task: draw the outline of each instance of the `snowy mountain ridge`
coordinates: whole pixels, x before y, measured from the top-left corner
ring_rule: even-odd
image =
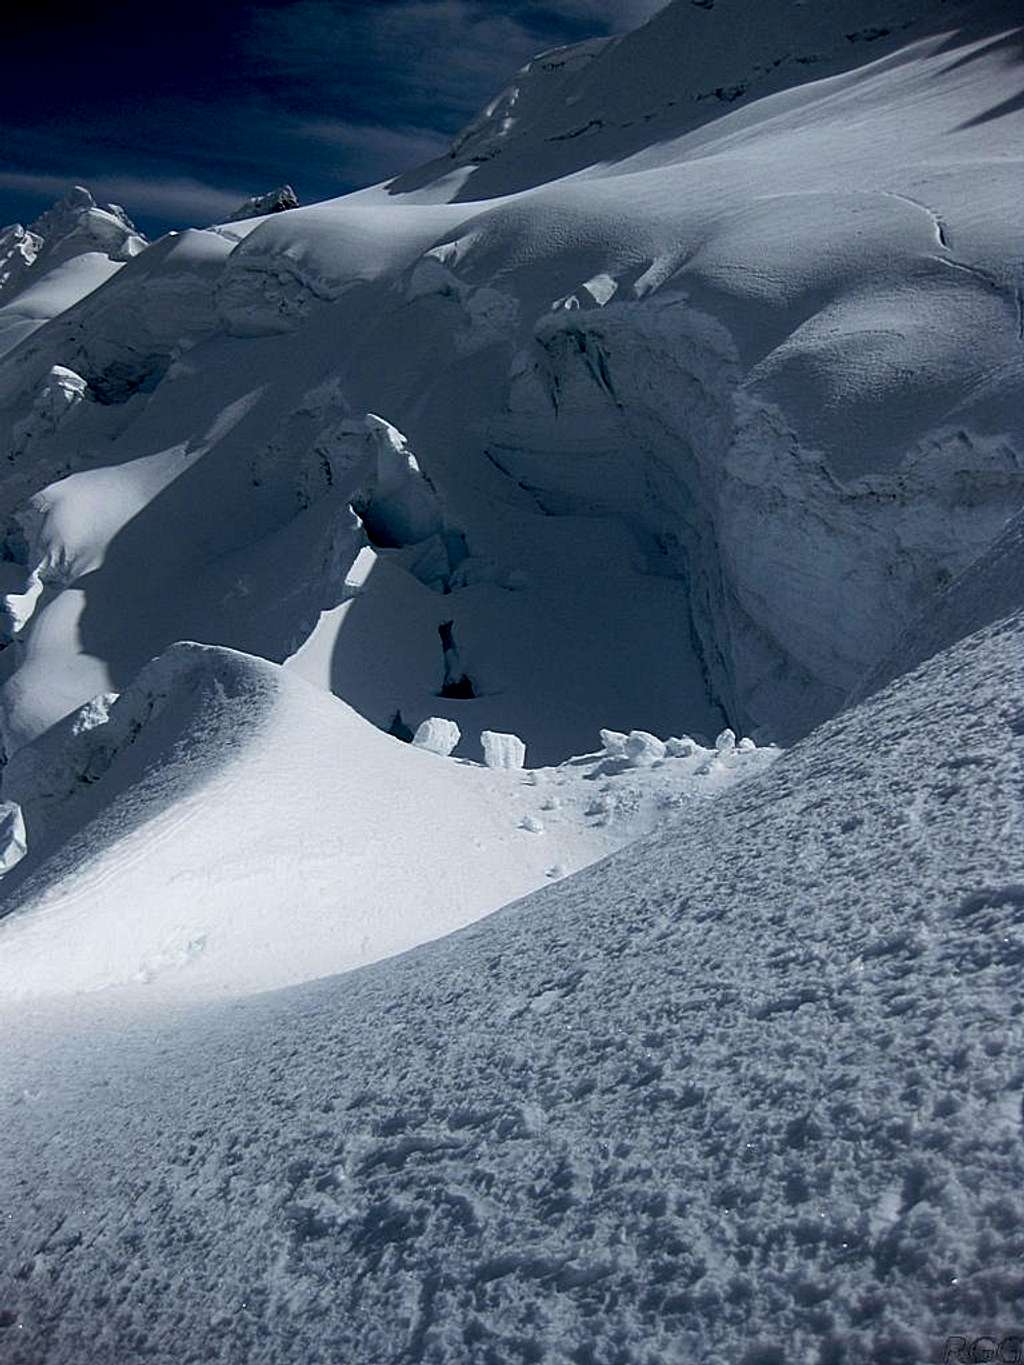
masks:
[[[0,303],[6,304],[15,292],[26,285],[26,272],[37,264],[40,272],[86,252],[103,252],[111,261],[123,263],[139,253],[147,244],[119,205],[98,206],[90,191],[81,186],[73,186],[68,193],[27,228],[17,224],[4,229],[0,252],[4,253],[0,283]]]
[[[14,348],[41,325],[91,293],[148,245],[119,204],[98,205],[87,188],[73,185],[66,194],[27,228],[20,224],[9,225],[0,232],[0,356]]]
[[[522,69],[513,80],[454,141],[447,156],[398,178],[394,188],[404,193],[457,167],[475,167],[458,198],[481,198],[536,184],[538,157],[546,164],[546,174],[566,175],[588,167],[621,161],[668,138],[678,138],[750,103],[886,59],[901,60],[913,43],[939,32],[959,32],[960,42],[991,32],[993,14],[1012,28],[1013,6],[926,0],[822,0],[810,6],[799,0],[752,6],[745,0],[692,0],[687,4],[668,4],[645,25],[620,37],[595,40],[541,54]],[[502,166],[481,171],[481,164],[501,156]]]

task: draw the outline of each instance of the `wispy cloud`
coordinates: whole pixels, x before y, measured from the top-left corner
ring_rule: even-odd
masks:
[[[375,178],[385,166],[387,175],[396,174],[439,156],[447,150],[451,140],[445,135],[423,127],[388,127],[377,124],[361,124],[344,120],[299,122],[295,127],[296,136],[332,151],[347,174],[360,179]]]
[[[287,6],[255,10],[247,40],[250,55],[279,86],[288,86],[290,98],[302,97],[303,89],[331,107],[343,102],[375,114],[377,122],[422,126],[426,116],[457,123],[537,49],[537,36],[513,14],[499,13],[475,0],[411,0],[342,10],[330,0],[300,0]]]
[[[199,222],[216,220],[238,207],[242,197],[236,192],[228,191],[185,177],[162,180],[130,176],[101,176],[50,173],[40,174],[0,171],[0,188],[59,199],[73,184],[86,184],[98,201],[122,203],[132,211]]]
[[[94,7],[82,21],[54,27],[43,6],[22,6],[5,36],[7,61],[0,96],[4,138],[0,153],[0,223],[34,216],[76,179],[101,198],[121,203],[151,231],[224,218],[244,197],[288,180],[306,203],[391,177],[442,152],[452,137],[539,51],[636,26],[660,7],[659,0],[431,0],[253,0],[253,4],[183,0],[173,6],[151,9],[144,24],[125,25],[116,7]],[[36,57],[45,50],[49,80],[40,83]]]
[[[604,24],[613,32],[627,31],[643,23],[666,5],[669,0],[556,0],[552,7],[566,16]]]
[[[255,7],[244,40],[250,59],[258,63],[265,79],[289,88],[290,98],[307,96],[335,106],[340,101],[362,105],[377,124],[434,128],[453,133],[529,59],[548,47],[633,27],[660,9],[666,0],[549,0],[542,4],[513,0],[499,8],[488,0],[382,0],[356,5],[337,0],[294,0],[291,4]]]

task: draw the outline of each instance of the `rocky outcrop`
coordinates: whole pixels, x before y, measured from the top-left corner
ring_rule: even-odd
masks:
[[[253,196],[244,201],[229,217],[228,222],[237,222],[290,210],[299,207],[299,201],[292,187],[286,184],[264,194]]]

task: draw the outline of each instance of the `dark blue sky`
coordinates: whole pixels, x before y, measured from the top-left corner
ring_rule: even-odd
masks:
[[[665,0],[508,0],[290,0],[286,3],[240,4],[219,0],[65,6],[36,0],[5,16],[0,97],[0,224],[31,221],[72,182],[86,183],[100,199],[118,201],[148,234],[225,217],[246,196],[290,181],[305,204],[389,177],[442,151],[450,138],[527,58],[548,47],[631,28],[662,6]]]

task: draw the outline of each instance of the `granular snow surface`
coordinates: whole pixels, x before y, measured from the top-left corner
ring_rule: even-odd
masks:
[[[347,976],[244,1002],[156,1016],[74,1004],[74,1027],[54,1012],[24,1010],[5,1018],[2,1284],[3,1359],[10,1362],[502,1362],[912,1362],[940,1359],[944,1338],[1018,1320],[1024,1245],[1020,967],[1024,957],[1022,618],[1019,614],[990,626],[825,726],[758,778],[649,839],[448,939]]]

